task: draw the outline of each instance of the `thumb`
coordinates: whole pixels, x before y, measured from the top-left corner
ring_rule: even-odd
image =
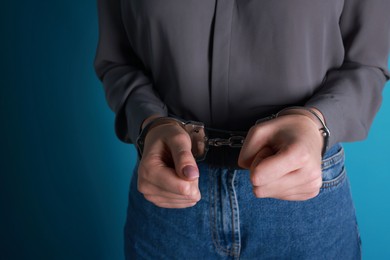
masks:
[[[273,149],[272,149],[268,146],[266,146],[264,147],[258,151],[253,160],[251,164],[250,169],[253,170],[258,165],[265,159],[268,157],[273,155],[274,153]]]
[[[260,152],[259,156],[261,157],[263,153],[261,151],[267,152],[268,150],[264,148],[268,145],[271,132],[268,127],[265,126],[266,122],[262,124],[253,126],[249,131],[245,139],[245,141],[242,147],[239,155],[238,162],[239,166],[246,169],[250,168],[257,154]]]
[[[177,175],[183,179],[191,181],[191,180],[195,180],[199,178],[199,170],[196,163],[195,159],[191,151],[191,139],[187,133],[181,133],[172,138],[168,141],[168,145],[170,149],[174,163]]]

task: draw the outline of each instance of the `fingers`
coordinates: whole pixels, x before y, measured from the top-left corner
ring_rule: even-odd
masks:
[[[189,199],[196,198],[199,194],[198,183],[198,179],[191,181],[187,181],[182,179],[177,176],[175,170],[168,167],[145,167],[140,163],[138,174],[138,189],[141,193],[151,195],[159,195],[164,197],[176,199],[178,198]]]
[[[238,162],[240,166],[250,170],[250,178],[255,196],[259,198],[274,198],[290,200],[304,200],[314,197],[318,194],[322,184],[321,159],[320,152],[321,148],[321,144],[318,139],[318,129],[314,126],[311,121],[301,120],[301,116],[286,116],[288,115],[253,126],[248,133],[244,144],[241,150]]]
[[[280,179],[268,184],[260,186],[254,186],[253,191],[254,195],[258,198],[274,198],[290,200],[302,200],[309,199],[316,196],[319,192],[322,185],[322,180],[321,175],[316,172],[306,173],[300,173],[294,172],[285,176]]]
[[[191,151],[191,139],[187,133],[183,132],[183,133],[178,134],[171,138],[167,140],[167,144],[171,152],[172,157],[174,162],[176,172],[178,175],[180,177],[187,180],[193,180],[199,178],[199,171],[196,163]]]
[[[146,199],[160,207],[171,208],[184,208],[194,206],[199,201],[201,197],[198,185],[198,179],[191,181],[183,180],[182,178],[178,177],[174,169],[167,167],[145,167],[140,163],[138,174],[138,191],[142,193]]]
[[[241,149],[238,160],[238,165],[243,168],[248,169],[250,168],[255,157],[257,153],[262,151],[266,147],[269,140],[268,134],[268,129],[265,127],[259,127],[259,125],[255,125],[249,130],[244,143]],[[264,157],[264,155],[267,151],[263,151],[258,157]]]
[[[142,193],[147,193],[152,194],[152,191],[146,192],[152,186],[158,187],[159,190],[168,192],[172,194],[176,194],[182,196],[192,196],[198,192],[198,187],[195,185],[199,182],[197,180],[191,181],[184,180],[178,177],[174,169],[167,167],[162,166],[158,167],[154,167],[151,165],[145,165],[141,162],[140,162],[138,174],[140,189],[142,189]]]
[[[309,161],[310,156],[305,152],[303,148],[297,145],[291,145],[287,147],[280,150],[275,153],[269,148],[265,147],[259,153],[254,159],[252,164],[250,167],[251,176],[251,181],[254,186],[258,186],[267,184],[279,179],[285,175],[292,172],[302,168],[313,167],[317,165]]]
[[[320,191],[320,189],[317,190],[313,192],[306,193],[296,194],[285,196],[277,197],[277,199],[292,201],[304,201],[315,198],[315,197],[319,195]]]
[[[163,208],[177,209],[180,208],[186,208],[195,206],[198,203],[196,202],[187,202],[179,203],[165,202],[157,200],[156,200],[152,197],[145,196],[145,198],[157,206]]]
[[[184,199],[180,198],[176,199],[169,198],[157,195],[154,195],[144,194],[145,199],[146,199],[151,202],[157,206],[167,208],[183,208],[195,206],[199,200],[200,199]]]
[[[309,159],[310,157],[298,149],[301,149],[292,145],[287,149],[280,151],[276,154],[272,154],[264,159],[260,159],[265,155],[267,155],[267,151],[255,157],[253,164],[251,166],[251,171],[250,176],[253,187],[253,191],[256,197],[261,198],[275,198],[289,200],[304,200],[309,199],[317,195],[322,184],[322,174],[320,164],[315,163],[317,162]]]
[[[269,157],[275,153],[271,147],[265,146],[258,151],[253,160],[250,167],[251,170],[256,168],[256,166],[260,164],[263,160]]]
[[[138,189],[144,196],[149,201],[160,207],[169,208],[181,208],[192,207],[199,201],[201,197],[198,185],[199,171],[196,163],[191,151],[191,140],[188,134],[178,125],[163,125],[153,128],[146,137],[144,153],[139,165],[138,174]]]

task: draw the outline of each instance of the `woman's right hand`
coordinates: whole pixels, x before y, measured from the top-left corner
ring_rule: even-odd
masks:
[[[198,185],[199,171],[196,163],[191,151],[191,140],[186,131],[176,124],[174,123],[160,125],[153,128],[146,134],[142,159],[139,164],[138,173],[138,189],[144,196],[149,201],[160,207],[167,208],[181,208],[192,207],[199,201],[201,197]]]

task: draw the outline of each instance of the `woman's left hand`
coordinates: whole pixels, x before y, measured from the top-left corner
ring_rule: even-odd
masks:
[[[238,161],[240,167],[250,170],[250,177],[255,196],[259,198],[275,198],[285,200],[307,200],[318,195],[322,182],[322,175],[321,166],[323,139],[317,125],[312,119],[305,115],[297,113],[291,113],[256,125],[251,128],[242,147]]]

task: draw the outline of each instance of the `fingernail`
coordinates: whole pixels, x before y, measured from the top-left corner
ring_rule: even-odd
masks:
[[[188,165],[183,168],[183,172],[184,176],[185,176],[190,179],[194,179],[199,177],[199,173],[197,168],[193,166],[189,165]]]

